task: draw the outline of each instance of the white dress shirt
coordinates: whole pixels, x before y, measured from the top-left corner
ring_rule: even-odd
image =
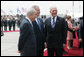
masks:
[[[53,17],[51,17],[51,26],[53,24]],[[57,15],[54,19],[55,19],[55,23],[56,23],[57,17]]]
[[[33,28],[33,26],[32,21],[27,17],[25,18],[29,20],[29,21]]]
[[[37,17],[35,20],[38,25],[38,22]]]

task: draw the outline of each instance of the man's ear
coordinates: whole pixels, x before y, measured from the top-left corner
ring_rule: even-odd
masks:
[[[51,14],[51,9],[50,12]]]

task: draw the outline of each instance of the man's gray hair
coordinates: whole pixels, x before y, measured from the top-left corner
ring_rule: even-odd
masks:
[[[57,7],[56,6],[52,6],[51,8],[50,6],[50,10],[52,10],[52,8],[56,8],[57,10]]]
[[[29,15],[34,13],[35,12],[37,11],[33,8],[29,8],[27,12],[27,16],[29,16]]]
[[[31,7],[34,8],[34,9],[40,6],[37,5],[35,5]]]

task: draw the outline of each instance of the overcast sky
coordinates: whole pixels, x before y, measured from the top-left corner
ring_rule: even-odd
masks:
[[[66,13],[71,15],[73,14],[73,11],[74,11],[74,16],[78,16],[78,14],[81,16],[83,15],[83,1],[74,1],[74,8],[73,8],[73,4],[72,1],[1,1],[1,9],[3,9],[6,12],[6,14],[11,14],[9,13],[9,10],[12,10],[13,11],[13,14],[16,14],[17,12],[16,10],[18,8],[21,10],[22,7],[27,8],[27,11],[31,6],[36,5],[40,6],[40,10],[41,10],[41,12],[40,15],[50,15],[50,13],[49,13],[49,9],[51,6],[56,6],[58,10],[58,14],[66,14]],[[74,10],[73,10],[74,9]]]

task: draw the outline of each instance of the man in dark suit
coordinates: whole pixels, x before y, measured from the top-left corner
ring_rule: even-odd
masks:
[[[8,21],[6,15],[4,18],[4,22],[3,20],[4,24],[4,30],[7,31],[7,27]]]
[[[83,39],[84,35],[82,34],[84,34],[83,29],[83,17],[80,17],[80,22],[79,33],[79,39],[80,45],[79,43],[79,48],[83,48]]]
[[[65,20],[62,18],[58,16],[57,15],[57,8],[56,7],[52,7],[50,8],[50,12],[52,16],[53,17],[48,18],[45,22],[45,33],[47,34],[45,34],[47,38],[46,40],[47,40],[48,56],[54,56],[54,51],[55,53],[55,55],[58,56],[62,56],[63,54],[63,47],[65,47],[66,39],[66,34],[65,36],[66,31]]]
[[[3,36],[4,35],[3,30],[3,19],[1,15],[1,36]]]
[[[83,33],[84,35],[83,28],[83,17],[80,17],[80,22],[79,33],[79,40],[80,44],[79,42],[79,48],[83,49],[83,40],[84,36]],[[81,54],[83,55],[83,51]]]
[[[12,24],[12,20],[13,19],[9,18],[11,20],[8,20],[9,31],[11,31]]]
[[[40,14],[40,10],[39,6],[35,5],[33,7],[37,12],[37,18],[36,18],[34,22],[33,20],[33,24],[36,37],[37,45],[37,56],[43,56],[44,48],[44,43],[45,39],[44,32],[44,24],[42,20],[43,19],[38,18],[39,14]]]
[[[1,36],[5,35],[4,34],[2,30],[1,31]]]
[[[15,27],[16,21],[14,17],[13,18],[12,22],[13,28],[14,32],[15,31]]]
[[[3,25],[4,21],[3,23],[3,17],[1,15],[1,29],[3,32],[3,27],[4,23]]]
[[[27,17],[26,18],[22,20],[22,22],[20,26],[20,34],[18,46],[18,52],[21,53],[21,56],[36,56],[36,40],[34,31],[32,21],[34,21],[37,16],[36,12],[34,8],[30,8],[28,12],[27,13]]]

